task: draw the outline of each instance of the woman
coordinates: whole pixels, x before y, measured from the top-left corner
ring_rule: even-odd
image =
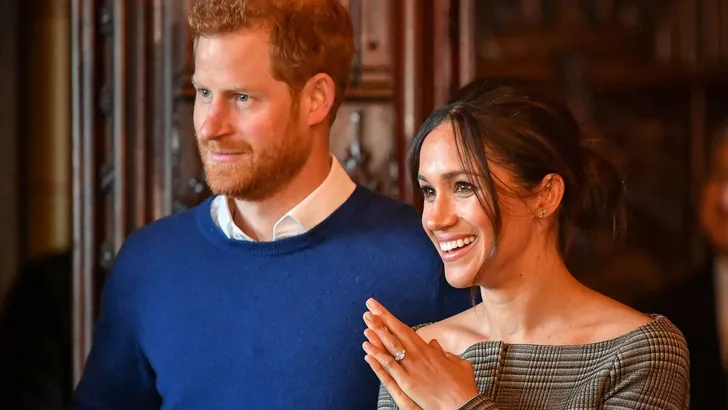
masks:
[[[413,183],[420,185],[423,201],[422,225],[441,254],[448,282],[456,288],[478,286],[483,301],[467,311],[436,323],[411,330],[373,299],[367,301],[365,359],[382,382],[379,409],[543,409],[626,408],[681,409],[688,407],[689,389],[688,350],[682,334],[666,317],[642,314],[582,285],[568,271],[563,258],[576,231],[587,233],[605,223],[621,234],[623,182],[615,169],[592,151],[571,113],[564,106],[515,83],[498,80],[474,80],[452,102],[434,112],[421,127],[413,143],[410,159]]]

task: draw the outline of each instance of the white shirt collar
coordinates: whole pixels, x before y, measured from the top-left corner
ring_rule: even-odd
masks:
[[[273,240],[276,240],[304,233],[322,222],[344,203],[354,191],[356,186],[334,155],[331,155],[331,166],[330,171],[325,180],[316,189],[282,217],[274,226],[272,236]],[[227,198],[221,195],[213,199],[211,210],[213,219],[228,238],[252,241],[250,237],[235,225]]]

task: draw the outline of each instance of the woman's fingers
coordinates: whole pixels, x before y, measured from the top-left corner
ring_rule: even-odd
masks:
[[[410,338],[416,333],[411,328],[400,321],[383,306],[373,298],[367,300],[366,304],[371,313],[379,317],[384,325],[392,334],[401,339]],[[404,339],[403,342],[407,343]]]
[[[448,355],[447,354],[436,339],[433,339],[427,344],[431,347],[436,351],[444,355]]]
[[[394,336],[384,324],[381,319],[370,312],[366,312],[364,315],[364,319],[369,331],[373,332],[381,343],[381,347],[388,351],[390,355],[395,356],[403,350],[406,352],[406,347],[400,339]]]
[[[384,386],[395,401],[400,409],[420,409],[402,390],[397,383],[391,376],[372,355],[366,355],[365,360],[370,366],[382,384]]]

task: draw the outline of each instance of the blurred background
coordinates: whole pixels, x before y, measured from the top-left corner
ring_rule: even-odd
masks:
[[[590,248],[578,247],[568,256],[571,269],[588,285],[633,306],[684,280],[713,257],[697,223],[696,204],[708,172],[711,140],[728,116],[728,0],[341,0],[349,8],[355,26],[358,52],[347,100],[337,118],[331,137],[332,149],[358,183],[403,201],[413,201],[405,167],[406,150],[420,123],[457,88],[475,76],[497,75],[535,81],[567,100],[589,132],[610,142],[608,153],[627,174],[629,225],[626,241],[618,248],[609,244],[610,232],[595,237]],[[189,80],[193,69],[190,37],[184,16],[190,0],[4,0],[0,5],[0,259],[0,387],[0,409],[65,409],[89,348],[100,288],[117,251],[128,233],[156,219],[192,207],[208,196],[192,128],[193,91]]]

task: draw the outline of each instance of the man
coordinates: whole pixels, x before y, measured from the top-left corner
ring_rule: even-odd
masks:
[[[728,128],[724,128],[716,140],[711,151],[711,159],[709,171],[703,188],[698,209],[700,225],[707,239],[714,256],[709,265],[689,277],[686,281],[658,294],[643,310],[666,315],[684,333],[690,350],[691,360],[691,410],[726,408],[726,371],[728,371]]]
[[[438,254],[422,230],[418,216],[411,207],[377,195],[353,183],[329,151],[329,130],[343,98],[354,52],[352,25],[345,9],[335,0],[201,0],[192,4],[188,19],[194,36],[196,97],[194,123],[208,183],[215,196],[190,211],[162,219],[132,234],[121,249],[105,286],[92,349],[74,399],[76,409],[368,409],[375,408],[379,383],[361,355],[366,299],[375,296],[411,325],[440,319],[467,305],[467,294],[449,301]]]

